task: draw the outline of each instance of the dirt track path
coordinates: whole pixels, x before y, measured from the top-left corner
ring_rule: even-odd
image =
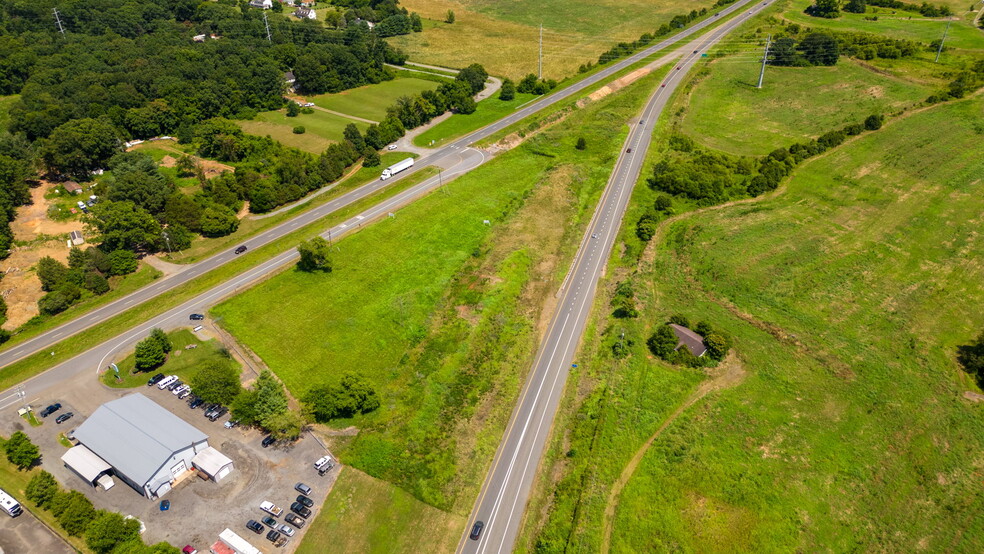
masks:
[[[603,518],[603,531],[601,549],[602,554],[609,553],[615,511],[622,491],[635,472],[649,448],[668,426],[687,409],[711,392],[731,388],[738,385],[744,378],[746,373],[742,364],[733,350],[716,369],[716,373],[711,379],[704,382],[671,414],[667,417],[655,432],[637,451],[625,467],[617,481],[613,485],[607,501]]]

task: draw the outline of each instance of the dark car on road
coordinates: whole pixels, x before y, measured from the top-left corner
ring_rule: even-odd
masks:
[[[294,487],[296,491],[306,496],[310,496],[312,492],[312,488],[304,483],[299,482]]]
[[[55,420],[56,424],[60,424],[72,418],[75,415],[71,412],[67,412],[61,415]]]
[[[44,418],[58,411],[62,407],[60,403],[55,403],[50,405],[43,409],[40,413],[41,417]]]
[[[294,502],[291,506],[291,510],[300,516],[306,519],[311,516],[311,510],[302,504],[298,502]]]
[[[200,321],[205,319],[205,316],[202,314],[194,313],[189,316],[189,320],[196,321]]]
[[[314,503],[312,499],[304,495],[299,495],[296,497],[296,501],[301,504],[308,508],[312,507]]]
[[[305,520],[301,518],[296,515],[291,513],[285,517],[286,522],[289,523],[298,529],[302,528],[305,524]]]
[[[163,373],[160,373],[156,374],[148,380],[148,386],[156,385],[158,383],[162,380],[163,380],[165,376]]]
[[[247,248],[244,244],[243,246],[239,246],[239,247],[235,249],[235,254],[238,254],[236,255],[243,253],[247,251]]]
[[[276,442],[276,440],[272,435],[268,435],[263,439],[261,443],[263,448],[267,448],[268,447]]]
[[[476,521],[474,525],[470,534],[470,540],[477,540],[480,538],[482,531],[484,527],[484,523],[481,521]]]
[[[266,538],[271,542],[275,542],[280,538],[280,534],[278,531],[272,530],[267,533]]]
[[[193,396],[189,401],[189,407],[193,409],[197,408],[204,404],[204,400],[201,398],[197,396]]]
[[[254,520],[249,520],[246,525],[247,528],[251,530],[257,534],[261,534],[264,529],[263,525],[258,522]]]
[[[278,525],[278,523],[273,517],[269,516],[264,516],[261,521],[266,525],[272,528],[276,529]]]

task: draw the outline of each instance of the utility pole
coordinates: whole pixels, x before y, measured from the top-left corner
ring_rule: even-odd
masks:
[[[542,60],[543,52],[542,45],[543,47],[542,40],[542,22],[539,28],[539,43],[538,66],[538,78],[542,80]]]
[[[57,8],[53,8],[53,12],[55,17],[57,26],[61,34],[64,36],[65,32],[61,20],[60,22],[60,17]]]
[[[941,39],[937,54],[936,53],[935,63],[938,63],[942,50],[952,19],[947,22],[942,39]]]
[[[765,48],[765,52],[763,58],[757,88],[761,89],[762,87],[764,77],[764,73],[768,57],[768,54],[771,42],[771,33],[767,39],[767,43]]]
[[[266,12],[264,10],[263,17],[267,35],[267,39],[272,42],[272,38]]]

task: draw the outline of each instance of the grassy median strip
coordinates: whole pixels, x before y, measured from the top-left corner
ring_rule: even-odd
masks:
[[[0,374],[0,389],[5,389],[126,331],[137,322],[145,321],[263,262],[313,236],[387,198],[391,197],[437,173],[436,169],[426,168],[375,195],[361,200],[326,217],[253,251],[194,280],[58,343],[50,348],[22,359],[4,368]]]

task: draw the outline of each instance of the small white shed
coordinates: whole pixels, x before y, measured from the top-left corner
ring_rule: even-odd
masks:
[[[196,454],[192,460],[193,466],[203,472],[216,482],[220,481],[231,473],[234,468],[233,461],[214,448],[210,446]]]

